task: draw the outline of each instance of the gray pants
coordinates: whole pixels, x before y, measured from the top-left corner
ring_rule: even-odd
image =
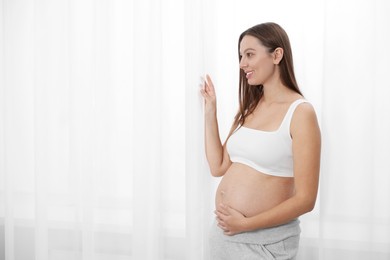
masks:
[[[300,227],[298,218],[286,224],[275,227],[247,232],[231,236],[224,235],[222,230],[214,223],[210,232],[210,252],[211,260],[293,260],[297,254],[299,245]]]

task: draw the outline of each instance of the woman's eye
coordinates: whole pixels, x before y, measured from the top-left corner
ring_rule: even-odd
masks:
[[[247,57],[249,57],[253,56],[253,53],[247,53]]]

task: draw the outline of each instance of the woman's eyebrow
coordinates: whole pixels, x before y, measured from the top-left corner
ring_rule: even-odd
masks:
[[[246,49],[242,52],[240,52],[240,55],[242,55],[242,53],[246,53],[248,51],[254,51],[256,50],[252,48],[248,48]]]

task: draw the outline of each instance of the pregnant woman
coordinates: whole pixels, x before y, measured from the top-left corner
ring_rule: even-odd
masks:
[[[223,177],[216,192],[216,220],[210,232],[211,260],[278,259],[294,259],[298,251],[300,231],[299,216],[314,209],[318,189],[321,145],[321,136],[314,107],[303,96],[299,89],[294,74],[292,53],[288,36],[282,27],[274,23],[263,23],[248,29],[240,35],[238,47],[240,72],[239,89],[239,108],[226,142],[221,143],[218,127],[217,119],[215,90],[210,76],[206,77],[201,93],[205,101],[205,140],[206,154],[212,176]]]

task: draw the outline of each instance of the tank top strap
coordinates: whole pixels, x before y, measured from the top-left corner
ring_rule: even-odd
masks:
[[[308,101],[304,99],[299,99],[295,101],[290,105],[290,106],[286,114],[282,124],[282,127],[286,133],[290,136],[290,127],[292,118],[295,111],[299,104],[300,105],[302,103],[307,103]]]

